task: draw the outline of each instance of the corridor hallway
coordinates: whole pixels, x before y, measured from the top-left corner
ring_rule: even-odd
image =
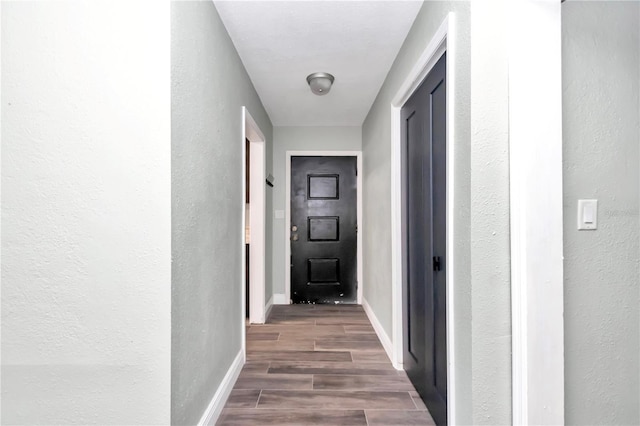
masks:
[[[370,425],[434,425],[433,420],[404,372],[395,370],[389,360],[362,307],[357,305],[278,305],[273,308],[267,324],[247,326],[247,361],[218,421],[217,425],[293,425],[297,426],[310,425]]]

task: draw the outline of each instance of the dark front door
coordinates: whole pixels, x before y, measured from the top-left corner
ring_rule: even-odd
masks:
[[[446,60],[443,56],[402,109],[403,171],[404,242],[405,246],[403,299],[404,307],[404,367],[408,375],[427,406],[437,424],[444,426],[447,422],[447,362],[446,339],[446,153]]]
[[[292,303],[356,303],[357,212],[356,157],[342,157],[296,156],[291,158],[291,295]]]

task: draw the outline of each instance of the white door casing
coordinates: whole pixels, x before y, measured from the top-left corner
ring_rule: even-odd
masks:
[[[250,323],[261,324],[265,322],[265,263],[266,243],[265,239],[266,211],[266,187],[265,183],[266,157],[266,141],[263,133],[247,109],[244,106],[242,112],[243,130],[242,134],[243,158],[246,158],[246,140],[250,141],[250,189],[250,201],[249,212],[250,229],[249,280],[250,296],[249,305]],[[243,184],[242,210],[243,214],[242,243],[242,305],[242,319],[243,331],[246,314],[245,309],[246,292],[245,260],[245,202],[246,184]],[[246,161],[243,161],[242,174],[242,181],[246,182]]]

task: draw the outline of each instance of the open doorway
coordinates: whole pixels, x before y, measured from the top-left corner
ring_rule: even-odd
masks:
[[[266,246],[265,242],[266,212],[265,200],[266,196],[265,180],[266,160],[265,136],[247,109],[243,106],[243,136],[242,140],[244,156],[243,167],[243,213],[244,217],[242,234],[243,260],[243,270],[242,291],[243,311],[249,310],[243,316],[243,322],[247,317],[250,323],[261,324],[265,322],[265,258]]]
[[[245,211],[245,266],[246,264],[245,271],[245,318],[249,320],[250,314],[250,279],[249,281],[250,273],[250,173],[250,148],[251,142],[245,138]]]

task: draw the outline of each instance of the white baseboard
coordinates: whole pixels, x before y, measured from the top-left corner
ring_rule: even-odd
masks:
[[[266,323],[268,319],[272,308],[274,304],[274,299],[275,295],[273,295],[269,300],[266,305],[265,308],[265,319],[264,317],[265,323]]]
[[[276,305],[284,305],[289,304],[289,301],[287,299],[285,294],[274,294],[273,297],[273,303]]]
[[[211,426],[215,425],[232,390],[243,367],[245,360],[243,351],[241,350],[235,358],[208,406],[197,425],[200,426]]]
[[[378,337],[390,360],[394,360],[393,353],[393,346],[391,340],[385,331],[380,322],[373,311],[371,307],[364,298],[362,305]],[[395,365],[393,366],[397,369],[402,369]]]

